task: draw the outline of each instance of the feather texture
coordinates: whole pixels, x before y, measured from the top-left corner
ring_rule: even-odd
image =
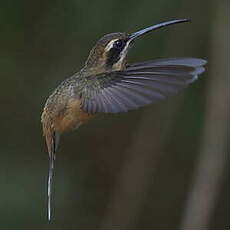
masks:
[[[157,102],[165,98],[178,92],[178,90],[182,89],[197,79],[200,74],[205,70],[203,66],[207,63],[205,60],[193,58],[174,58],[170,59],[161,59],[133,64],[128,66],[125,70],[96,75],[88,79],[82,94],[84,100],[82,100],[82,108],[85,112],[92,113],[100,112],[105,113],[111,113],[126,112],[132,109],[136,109],[142,106]]]

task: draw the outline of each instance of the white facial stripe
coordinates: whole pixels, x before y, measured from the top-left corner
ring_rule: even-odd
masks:
[[[113,65],[113,69],[115,70],[118,69],[118,71],[121,65],[122,65],[123,61],[127,54],[130,41],[129,40],[126,44],[126,45],[120,54],[120,58],[118,62]]]
[[[130,41],[128,41],[122,51],[120,55],[121,58],[125,58],[123,57],[126,56],[128,49],[128,48]]]
[[[105,48],[105,51],[108,51],[112,48],[115,41],[120,40],[118,39],[114,39],[110,41]]]

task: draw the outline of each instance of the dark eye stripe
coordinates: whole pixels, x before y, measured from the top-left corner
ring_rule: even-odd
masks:
[[[120,52],[122,51],[112,48],[108,51],[107,56],[106,65],[108,66],[112,66],[114,64],[119,61],[120,57]]]
[[[126,43],[124,40],[118,39],[120,40],[116,40],[113,45],[113,48],[118,49],[119,49],[119,50],[124,48]]]
[[[124,48],[126,44],[126,41],[124,40],[118,39],[120,40],[116,40],[113,44],[113,46],[107,53],[107,59],[106,64],[107,66],[111,66],[115,64],[115,63],[119,61],[120,57],[120,54]]]

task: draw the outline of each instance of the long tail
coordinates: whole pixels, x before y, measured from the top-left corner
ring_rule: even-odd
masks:
[[[47,186],[47,191],[48,199],[47,203],[48,213],[48,220],[51,221],[52,203],[52,192],[54,173],[54,165],[56,156],[55,152],[56,153],[60,137],[60,134],[57,132],[52,132],[52,134],[48,139],[46,135],[46,139],[49,155],[49,168]]]

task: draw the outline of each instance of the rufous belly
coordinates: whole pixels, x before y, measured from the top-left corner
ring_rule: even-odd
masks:
[[[88,121],[96,116],[95,114],[89,114],[83,111],[82,110],[80,106],[80,100],[76,99],[73,99],[68,103],[62,114],[61,114],[54,119],[53,122],[54,129],[61,133],[69,130],[74,129],[78,127],[82,124]]]

